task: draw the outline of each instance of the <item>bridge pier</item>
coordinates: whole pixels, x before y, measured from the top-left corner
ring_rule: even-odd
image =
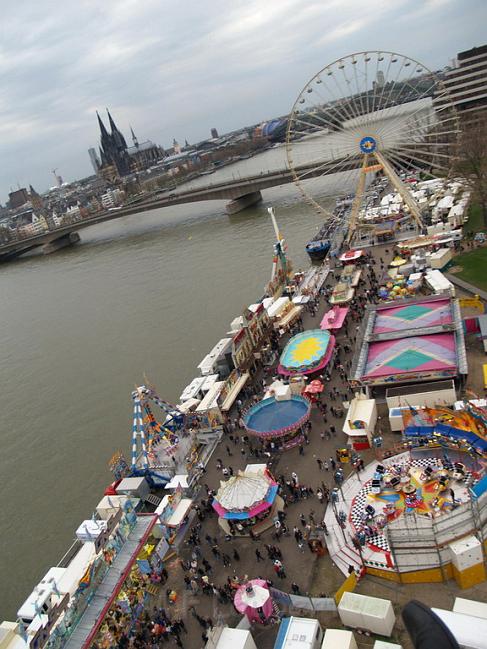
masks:
[[[234,199],[229,202],[226,206],[226,211],[229,215],[237,213],[259,202],[262,200],[262,195],[259,190],[244,195]]]
[[[75,244],[80,241],[80,235],[76,232],[70,232],[60,237],[55,239],[42,246],[42,253],[45,255],[50,254],[57,251],[61,249]]]

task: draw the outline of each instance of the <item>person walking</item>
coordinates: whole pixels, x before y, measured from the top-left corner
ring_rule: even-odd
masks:
[[[231,565],[231,558],[227,553],[223,553],[222,556],[222,560],[224,567],[227,567]]]
[[[255,555],[258,563],[264,559],[260,552],[258,548],[255,549]]]
[[[323,462],[320,458],[316,458],[316,461],[318,465],[320,471],[323,470]]]

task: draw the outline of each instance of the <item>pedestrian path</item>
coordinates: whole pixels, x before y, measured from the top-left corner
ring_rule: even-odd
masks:
[[[487,301],[487,292],[459,278],[455,275],[450,273],[445,273],[446,278],[451,282],[457,286],[474,295],[478,295],[482,300]]]

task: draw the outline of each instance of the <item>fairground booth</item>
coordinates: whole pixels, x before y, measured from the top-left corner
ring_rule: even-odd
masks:
[[[333,306],[323,317],[320,323],[320,329],[325,330],[340,330],[344,324],[349,308],[345,307]]]
[[[441,296],[431,296],[423,298],[406,299],[390,304],[368,306],[362,327],[362,338],[357,347],[350,374],[351,387],[366,386],[373,389],[380,386],[389,386],[452,378],[462,382],[466,376],[468,371],[462,320],[458,301],[449,297]]]
[[[188,486],[187,480],[188,476],[181,475],[173,477],[172,484],[169,483],[171,490],[174,484],[175,487],[172,493],[165,495],[154,513],[158,516],[158,528],[161,534],[161,538],[165,540],[167,544],[166,550],[178,551],[177,550],[186,532],[192,510],[193,499],[184,496],[184,491]]]
[[[358,394],[350,401],[349,406],[344,422],[342,430],[348,436],[348,442],[355,451],[371,448],[373,435],[377,420],[377,408],[375,399],[368,399],[364,394]]]
[[[343,253],[339,258],[342,263],[347,264],[353,264],[357,262],[363,256],[364,252],[363,250],[350,250]]]
[[[252,465],[225,481],[220,481],[220,487],[213,501],[212,506],[219,516],[218,523],[225,533],[237,536],[248,536],[252,530],[256,535],[273,526],[274,520],[278,513],[284,509],[284,502],[278,494],[278,485],[269,472],[265,465]]]
[[[355,292],[354,288],[349,284],[339,281],[335,286],[329,299],[329,303],[333,305],[338,305],[347,304],[351,302],[354,296]]]
[[[82,522],[76,532],[76,541],[56,567],[50,568],[18,610],[16,623],[3,623],[0,632],[0,645],[6,649],[57,647],[70,648],[88,646],[102,633],[108,633],[106,615],[111,610],[123,611],[135,625],[138,613],[142,611],[154,586],[160,583],[163,564],[162,559],[157,550],[160,541],[155,529],[157,520],[153,514],[137,515],[134,509],[137,501],[124,495],[113,495],[102,498],[92,517]]]

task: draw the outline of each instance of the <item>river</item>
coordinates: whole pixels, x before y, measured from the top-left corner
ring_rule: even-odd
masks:
[[[304,244],[321,223],[321,218],[302,202],[298,192],[292,184],[264,191],[264,203],[231,217],[225,214],[223,201],[189,204],[140,214],[83,230],[80,245],[48,256],[30,256],[0,267],[1,323],[0,332],[2,401],[0,410],[2,510],[0,544],[0,617],[12,620],[19,605],[50,566],[55,565],[71,543],[82,519],[89,518],[111,477],[106,464],[115,450],[122,449],[129,457],[132,413],[131,390],[147,376],[164,399],[176,402],[183,388],[197,373],[196,366],[247,304],[260,297],[271,273],[273,229],[265,207],[273,204],[295,268],[309,266]],[[284,154],[280,148],[214,173],[210,178],[215,179],[272,168],[273,161]]]

